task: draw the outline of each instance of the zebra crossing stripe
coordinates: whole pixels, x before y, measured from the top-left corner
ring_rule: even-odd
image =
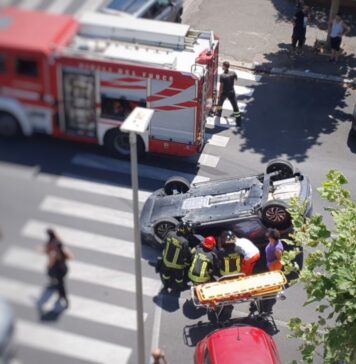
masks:
[[[66,245],[72,248],[77,248],[84,249],[100,253],[102,253],[133,259],[134,257],[134,243],[117,238],[91,233],[90,232],[66,227],[61,225],[35,220],[29,220],[22,229],[21,235],[27,238],[38,240],[43,242],[46,238],[45,230],[50,227],[55,230]],[[157,257],[157,252],[143,244],[142,248],[146,259],[153,259]]]
[[[98,182],[97,181],[89,180],[78,179],[72,177],[62,176],[58,178],[56,185],[60,187],[70,189],[86,192],[128,200],[132,200],[132,190],[131,188],[115,186]],[[139,191],[139,202],[144,203],[151,194],[150,192],[143,191]]]
[[[111,269],[75,260],[69,263],[70,268],[69,279],[71,279],[90,284],[98,285],[127,292],[134,293],[135,291],[135,276],[132,274],[118,270]],[[4,253],[2,259],[2,263],[6,266],[18,269],[42,274],[46,265],[46,257],[39,253],[31,250],[13,246]],[[143,294],[152,297],[156,295],[160,286],[160,281],[151,278],[143,277]]]
[[[42,0],[22,0],[17,6],[23,9],[32,10],[36,10],[36,9],[42,2]]]
[[[136,330],[136,311],[131,309],[82,297],[70,294],[70,306],[66,311],[66,315],[72,317],[82,319],[93,322],[97,324],[102,324],[134,331]],[[1,296],[10,302],[28,307],[34,307],[44,291],[43,287],[32,285],[16,280],[0,277],[0,288]],[[57,294],[53,294],[43,306],[42,308],[45,313],[52,310],[57,299]],[[147,319],[147,313],[144,313],[144,319]]]
[[[210,145],[212,145],[220,147],[226,147],[228,143],[230,138],[228,137],[218,135],[214,134],[206,134],[207,143]]]
[[[202,153],[199,158],[198,161],[199,164],[202,165],[214,168],[216,167],[218,163],[220,158],[213,155]]]
[[[108,208],[63,198],[52,196],[46,196],[40,205],[40,210],[67,216],[105,223],[124,227],[133,228],[133,217],[132,213],[125,212],[114,209]]]
[[[114,344],[72,333],[42,325],[19,319],[16,324],[17,341],[20,345],[34,349],[71,357],[89,363],[93,362],[102,364],[123,363],[128,363],[132,352],[132,349],[120,345],[116,343]]]
[[[83,13],[88,12],[94,11],[99,9],[108,1],[106,0],[85,0],[87,1],[83,1],[83,3],[81,7],[76,11],[76,15],[79,16],[83,15]]]
[[[77,154],[71,159],[71,164],[92,168],[103,170],[111,171],[117,173],[131,174],[131,166],[129,162],[117,160],[112,158],[105,157],[93,154]],[[194,183],[201,180],[207,181],[211,179],[203,176],[196,176],[192,174],[189,174],[166,169],[139,164],[138,169],[138,175],[142,178],[147,178],[156,180],[161,181],[165,181],[174,175],[179,175]]]
[[[46,12],[55,13],[61,14],[65,12],[66,8],[74,1],[72,0],[63,0],[59,1],[52,1],[52,2],[46,9],[45,8]]]

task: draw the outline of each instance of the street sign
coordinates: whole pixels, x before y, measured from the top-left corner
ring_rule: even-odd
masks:
[[[153,116],[154,110],[140,107],[136,107],[129,115],[125,120],[119,129],[124,132],[133,132],[137,134],[143,134],[148,128],[151,120]]]

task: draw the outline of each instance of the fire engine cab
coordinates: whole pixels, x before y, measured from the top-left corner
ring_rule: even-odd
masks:
[[[0,136],[9,137],[19,134],[29,135],[39,132],[63,138],[102,144],[118,156],[129,156],[129,144],[127,134],[121,133],[119,127],[135,106],[147,107],[155,111],[148,131],[138,140],[138,152],[141,157],[146,152],[152,152],[183,156],[190,156],[199,152],[204,144],[204,133],[207,114],[212,107],[216,93],[219,42],[212,31],[195,31],[187,25],[132,18],[99,13],[85,13],[79,21],[70,16],[50,14],[13,8],[6,8],[0,11]]]

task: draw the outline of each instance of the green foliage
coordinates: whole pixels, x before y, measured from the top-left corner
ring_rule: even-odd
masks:
[[[323,199],[330,202],[332,206],[325,209],[332,217],[334,224],[331,231],[327,228],[321,215],[315,215],[309,218],[304,218],[305,206],[300,204],[297,199],[293,200],[289,211],[292,217],[294,228],[294,232],[290,237],[288,244],[295,244],[297,250],[303,247],[309,254],[304,263],[304,267],[300,272],[298,280],[304,287],[307,293],[306,305],[317,301],[315,321],[311,323],[304,323],[298,318],[290,319],[289,326],[293,337],[303,339],[300,348],[303,359],[306,363],[313,363],[317,348],[323,352],[323,360],[325,364],[341,362],[355,364],[356,360],[356,203],[351,199],[349,191],[343,188],[349,181],[338,171],[332,170],[327,174],[327,179],[318,190]],[[293,251],[283,256],[287,272],[298,270],[293,260],[298,251]]]

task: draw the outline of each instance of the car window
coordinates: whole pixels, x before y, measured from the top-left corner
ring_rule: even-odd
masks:
[[[4,55],[0,54],[0,74],[5,73],[6,70],[5,57]]]
[[[16,61],[16,73],[21,76],[32,77],[36,78],[37,76],[38,78],[38,64],[36,60],[18,58]]]

